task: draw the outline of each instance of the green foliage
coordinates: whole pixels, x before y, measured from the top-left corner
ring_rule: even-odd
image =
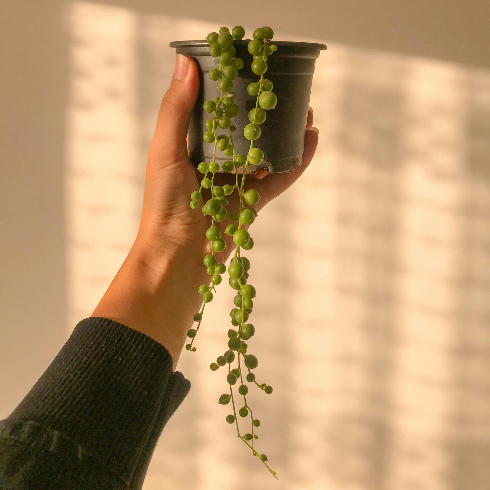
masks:
[[[256,28],[252,38],[246,44],[248,52],[254,57],[250,69],[260,78],[248,84],[245,96],[254,98],[255,106],[248,113],[249,123],[243,129],[243,136],[251,142],[247,154],[236,154],[233,134],[237,129],[233,121],[241,110],[232,91],[234,83],[244,66],[244,59],[236,57],[238,42],[244,38],[246,32],[242,26],[235,26],[231,29],[221,26],[218,32],[211,32],[206,37],[210,56],[216,58],[217,67],[210,70],[208,74],[210,80],[216,83],[221,96],[203,102],[203,110],[210,114],[204,124],[203,141],[213,145],[213,161],[199,163],[197,168],[203,176],[199,189],[192,191],[190,205],[193,210],[199,207],[202,199],[202,211],[209,223],[206,234],[212,252],[204,256],[203,263],[210,278],[210,286],[203,284],[198,288],[203,300],[202,310],[193,317],[198,326],[188,330],[187,337],[192,340],[185,348],[193,352],[197,349],[192,346],[200,328],[206,303],[213,300],[216,288],[223,280],[222,276],[227,270],[229,286],[236,291],[230,313],[231,324],[237,329],[229,328],[227,334],[227,351],[209,365],[212,372],[228,364],[226,378],[230,392],[220,396],[218,402],[224,406],[232,402],[233,413],[226,416],[226,423],[237,425],[238,435],[252,450],[253,455],[261,460],[275,478],[277,474],[266,464],[267,456],[256,451],[253,441],[259,437],[253,431],[260,426],[260,421],[254,418],[246,397],[253,384],[267,394],[272,394],[272,387],[264,383],[258,385],[255,373],[250,372],[258,367],[258,357],[248,353],[247,341],[255,335],[254,324],[246,323],[253,311],[253,298],[257,295],[254,286],[248,284],[250,261],[240,253],[254,247],[253,239],[245,228],[253,224],[258,212],[253,208],[261,199],[256,189],[244,189],[248,165],[259,165],[264,158],[263,150],[253,145],[261,137],[261,126],[267,119],[266,111],[274,109],[277,103],[272,81],[263,77],[268,68],[267,59],[278,47],[270,42],[275,33],[269,26]],[[237,417],[236,396],[242,396],[244,404],[237,412],[243,419],[251,417],[251,432],[241,435]],[[228,267],[217,261],[216,254],[224,251],[230,245],[235,247],[235,252]],[[219,185],[215,180],[216,174],[221,172],[225,174],[235,173],[234,184]],[[218,164],[216,157],[218,149],[229,159]],[[227,195],[231,202],[239,202],[239,208],[229,212]],[[227,134],[217,134],[217,129],[222,130]],[[242,374],[240,366],[249,373]],[[244,384],[243,376],[251,386]],[[236,368],[231,367],[236,361]]]

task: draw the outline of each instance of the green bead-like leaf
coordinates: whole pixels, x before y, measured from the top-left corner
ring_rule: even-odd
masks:
[[[230,127],[231,122],[228,116],[223,116],[218,119],[218,126],[223,129],[226,129]]]
[[[272,91],[273,87],[273,86],[272,82],[268,79],[263,79],[261,83],[262,90],[265,91]]]
[[[212,266],[216,264],[216,260],[215,256],[211,254],[208,254],[204,257],[203,262],[206,267]]]
[[[266,37],[266,31],[262,28],[256,28],[253,34],[253,38],[258,40],[261,41],[265,39]]]
[[[227,47],[232,45],[233,43],[233,39],[232,35],[228,32],[220,32],[220,33],[217,39],[217,43],[222,47]]]
[[[248,391],[248,387],[245,385],[241,385],[238,390],[241,395],[247,395]]]
[[[252,39],[248,44],[248,50],[251,55],[257,55],[261,52],[262,48],[262,43],[257,39]]]
[[[267,62],[262,59],[257,59],[253,61],[252,60],[251,69],[256,75],[262,75],[267,72],[268,67]],[[261,104],[260,103],[260,95],[259,98],[259,104],[262,108],[267,109]]]
[[[239,107],[237,104],[233,103],[228,107],[226,108],[226,112],[227,116],[231,118],[236,117],[239,113]]]
[[[235,359],[235,353],[231,350],[230,350],[225,353],[225,356],[224,356],[228,364],[231,364]]]
[[[263,151],[259,148],[252,148],[248,153],[248,157],[247,155],[248,160],[251,164],[256,165],[260,163],[263,159],[264,155]]]
[[[217,42],[218,36],[219,34],[216,32],[212,32],[207,35],[206,39],[210,45]]]
[[[228,185],[230,184],[226,184],[222,187],[224,192],[225,196],[227,196],[231,195],[234,189],[234,186]],[[229,163],[233,165],[232,162],[229,162]]]
[[[230,285],[233,289],[240,290],[240,286],[239,279],[234,277],[230,277],[229,279],[229,283]]]
[[[232,172],[234,168],[233,162],[232,162],[228,160],[222,164],[222,168],[224,172]],[[229,186],[227,187],[232,187],[227,184],[223,187]],[[230,148],[229,146],[227,149],[227,151],[229,147]],[[227,193],[226,195],[228,195]]]
[[[255,215],[251,209],[249,208],[245,208],[247,209],[243,209],[239,216],[239,222],[243,225],[247,226],[251,225],[254,221],[255,219]]]
[[[240,348],[241,344],[241,340],[236,337],[229,339],[228,343],[228,347],[233,350],[237,350]]]
[[[233,239],[234,243],[238,246],[242,246],[247,243],[250,238],[250,235],[248,231],[240,228],[233,235]]]
[[[232,64],[233,57],[230,52],[224,51],[219,57],[219,63],[220,63],[222,67],[225,67]],[[224,73],[224,69],[223,69],[223,73]]]
[[[219,228],[216,226],[214,225],[209,228],[208,228],[206,232],[206,237],[209,239],[207,240],[213,241],[219,239],[221,236],[221,232]],[[214,264],[209,264],[212,265]]]
[[[248,320],[249,314],[244,310],[239,310],[235,315],[235,320],[240,324],[245,322]]]
[[[265,38],[266,39],[270,40],[273,38],[274,34],[274,32],[270,27],[266,26],[262,28],[264,30]]]
[[[259,99],[259,105],[262,109],[266,110],[270,110],[275,108],[277,103],[277,96],[271,91],[265,91],[260,94]]]
[[[212,183],[212,181],[207,177],[206,177],[202,179],[201,184],[203,188],[209,189],[211,187]]]
[[[208,74],[208,75],[211,80],[216,81],[220,79],[222,75],[221,71],[217,69],[211,69]],[[210,112],[212,111],[207,111]]]
[[[247,124],[244,129],[244,133],[245,138],[251,141],[253,141],[259,138],[261,134],[261,129],[259,125],[251,123]]]
[[[246,355],[244,360],[245,364],[246,367],[250,369],[255,369],[258,365],[258,359],[253,355]]]
[[[249,323],[247,323],[242,326],[242,328],[241,332],[243,340],[247,340],[253,336],[255,332],[255,326]]]
[[[214,251],[220,252],[224,250],[226,246],[224,239],[220,238],[217,240],[213,241],[212,246]],[[221,282],[221,277],[220,280]]]
[[[227,65],[229,66],[224,66],[223,71],[224,76],[229,79],[231,80],[235,79],[238,75],[238,68],[234,65]]]
[[[215,196],[219,198],[220,197],[224,197],[225,193],[224,192],[223,187],[216,185],[213,188],[213,192]]]
[[[239,70],[243,69],[244,65],[244,63],[243,59],[239,58],[236,57],[233,61],[234,66]]]
[[[209,166],[207,162],[203,162],[199,163],[198,167],[197,167],[199,171],[203,174],[206,174],[209,168]]]
[[[244,269],[243,265],[239,262],[235,261],[232,261],[228,268],[228,272],[231,277],[234,277],[239,278],[243,275]]]
[[[241,26],[234,26],[232,30],[232,35],[235,40],[240,40],[244,37],[245,33],[245,31],[243,27]],[[217,38],[219,36],[216,36],[216,40]]]
[[[222,394],[219,399],[219,403],[223,405],[224,405],[228,404],[231,400],[231,395],[227,394]]]
[[[206,112],[210,113],[216,110],[216,104],[213,100],[209,100],[205,102],[204,101],[203,108]]]
[[[240,261],[244,267],[245,271],[248,271],[250,268],[250,263],[249,259],[243,256],[238,258],[238,261]]]
[[[250,110],[249,114],[249,118],[250,122],[257,125],[262,124],[265,122],[267,115],[265,110],[259,107],[258,108],[254,108]]]
[[[260,194],[254,189],[250,189],[245,192],[243,197],[244,197],[246,203],[252,206],[255,205],[259,202],[260,198]]]
[[[240,289],[241,293],[242,294],[244,298],[248,298],[251,299],[255,297],[256,295],[256,291],[254,287],[254,286],[246,284],[247,285],[242,285]]]
[[[254,244],[253,238],[251,236],[249,240],[246,244],[242,245],[242,248],[245,250],[251,250],[253,248]]]

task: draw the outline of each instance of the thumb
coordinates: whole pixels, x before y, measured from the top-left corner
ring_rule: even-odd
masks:
[[[196,63],[189,57],[177,54],[175,66],[170,86],[164,96],[161,103],[152,144],[155,145],[160,157],[166,160],[177,161],[188,157],[186,138],[189,126],[190,116],[199,92],[199,77]]]

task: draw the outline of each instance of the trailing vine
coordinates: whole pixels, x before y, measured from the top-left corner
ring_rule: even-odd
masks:
[[[204,284],[199,287],[199,292],[203,297],[203,304],[200,311],[193,316],[198,327],[189,329],[187,336],[192,340],[186,344],[186,350],[195,351],[194,342],[202,322],[205,305],[213,300],[216,288],[222,281],[222,275],[228,270],[229,284],[237,292],[234,298],[234,308],[230,311],[231,323],[235,327],[228,330],[228,350],[209,365],[212,371],[216,371],[221,367],[228,365],[227,381],[230,393],[223,393],[218,399],[219,404],[232,406],[233,412],[226,416],[227,423],[236,425],[237,435],[252,451],[253,455],[259,458],[277,480],[277,475],[267,464],[267,456],[257,451],[254,445],[259,436],[254,432],[260,425],[260,420],[254,417],[252,409],[247,401],[248,387],[244,380],[254,385],[267,394],[272,394],[273,388],[265,383],[258,384],[254,371],[258,365],[257,357],[249,353],[247,341],[254,336],[255,328],[252,323],[247,323],[252,312],[256,291],[253,285],[247,284],[250,272],[250,261],[241,254],[241,250],[251,250],[254,245],[253,237],[242,227],[252,225],[257,215],[254,206],[260,201],[260,194],[254,189],[244,190],[248,165],[258,165],[264,157],[263,151],[253,144],[261,135],[261,125],[266,121],[266,111],[275,108],[277,101],[272,82],[263,76],[267,71],[267,57],[277,50],[277,46],[270,43],[274,33],[270,27],[256,28],[248,45],[248,51],[253,57],[250,70],[261,78],[247,86],[247,93],[257,98],[255,107],[248,112],[249,122],[243,129],[244,137],[251,142],[247,155],[236,154],[232,133],[237,129],[230,121],[240,113],[234,98],[233,81],[244,66],[244,61],[236,56],[234,41],[243,39],[246,30],[240,26],[235,26],[230,34],[228,27],[221,27],[219,33],[211,32],[206,38],[211,56],[219,58],[218,68],[211,69],[208,74],[210,79],[218,82],[221,96],[205,102],[202,109],[212,115],[205,123],[204,141],[214,145],[212,162],[201,162],[198,166],[199,172],[203,174],[199,190],[192,192],[190,206],[193,210],[198,208],[203,189],[211,189],[211,198],[202,205],[202,214],[211,216],[212,222],[205,235],[210,240],[212,253],[205,256],[203,262],[211,279],[211,288]],[[215,253],[223,251],[227,246],[216,223],[228,218],[231,222],[223,232],[232,237],[236,250],[228,268],[222,263],[217,263]],[[238,410],[238,415],[244,419],[250,417],[250,432],[241,433],[237,414],[238,398],[234,390],[238,383],[238,393],[243,399],[243,404]],[[215,185],[215,176],[220,170],[225,173],[235,173],[235,185]],[[239,213],[227,213],[227,197],[236,191],[239,195]],[[224,162],[221,167],[216,161],[217,149],[232,159]],[[229,135],[216,136],[217,127],[229,131]],[[243,169],[240,180],[239,168]],[[236,367],[231,367],[236,360]]]

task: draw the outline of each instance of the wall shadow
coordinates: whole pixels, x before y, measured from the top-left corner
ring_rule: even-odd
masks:
[[[0,74],[0,210],[1,243],[0,272],[2,283],[0,287],[0,327],[2,339],[0,361],[0,419],[7,417],[37,381],[66,341],[67,300],[64,166],[65,156],[67,91],[69,86],[68,73],[69,64],[67,34],[63,24],[63,1],[52,1],[44,4],[17,5],[1,2],[0,16],[3,20],[0,36],[0,56],[2,63]]]
[[[257,377],[275,388],[272,397],[259,392],[250,397],[261,423],[258,444],[280,477],[277,489],[327,488],[334,490],[488,489],[490,445],[490,221],[490,72],[468,66],[489,67],[485,4],[444,8],[442,3],[401,5],[382,2],[369,10],[359,2],[329,6],[328,15],[320,15],[321,4],[290,4],[286,10],[275,1],[263,6],[281,37],[327,42],[329,49],[317,61],[311,100],[321,141],[313,164],[293,188],[269,205],[252,229],[256,247],[250,253],[253,282],[258,291],[253,318],[258,334],[249,344],[260,361]],[[1,372],[0,410],[5,417],[19,403],[60,349],[75,323],[91,313],[133,242],[142,205],[146,157],[161,99],[173,73],[174,53],[168,42],[178,39],[197,39],[216,26],[214,13],[190,3],[125,2],[67,2],[59,0],[26,9],[2,6],[11,20],[4,30],[2,82],[0,147],[3,175],[0,184],[2,207]],[[206,342],[197,357],[182,356],[179,368],[194,385],[191,393],[168,424],[152,460],[144,488],[203,488],[218,484],[230,489],[269,488],[275,483],[226,423],[217,403],[207,401],[227,387],[207,368],[216,346]],[[88,4],[85,38],[73,36],[69,7]],[[212,341],[227,335],[227,313],[220,312],[207,328]],[[245,4],[232,11],[248,30],[256,13]],[[77,51],[91,48],[93,65],[78,65]],[[102,37],[95,41],[95,25]]]

